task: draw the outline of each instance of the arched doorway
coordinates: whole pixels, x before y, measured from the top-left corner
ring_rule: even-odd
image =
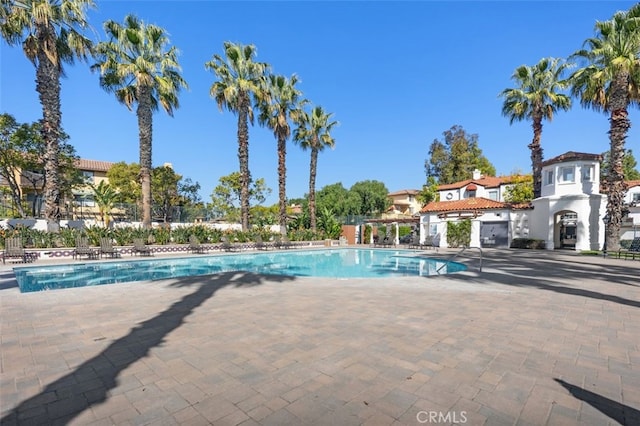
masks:
[[[554,244],[556,248],[563,249],[568,249],[575,250],[577,239],[577,230],[578,216],[576,211],[565,210],[556,213],[554,217]]]

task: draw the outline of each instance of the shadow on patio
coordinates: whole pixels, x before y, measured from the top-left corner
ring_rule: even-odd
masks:
[[[135,362],[148,355],[151,349],[161,345],[168,334],[180,327],[191,313],[219,290],[225,287],[248,287],[260,285],[266,281],[275,282],[292,281],[295,277],[277,276],[266,276],[244,272],[230,272],[214,275],[171,279],[170,287],[196,287],[195,291],[185,296],[157,315],[137,325],[126,335],[114,341],[98,355],[84,362],[74,370],[46,386],[40,393],[22,402],[0,419],[0,424],[51,424],[51,420],[58,424],[67,424],[74,418],[93,405],[101,403],[108,399],[108,392],[118,386],[118,375]]]

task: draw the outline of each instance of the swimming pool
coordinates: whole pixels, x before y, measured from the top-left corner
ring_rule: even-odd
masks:
[[[37,267],[19,267],[14,270],[21,292],[28,292],[138,281],[154,280],[190,276],[205,275],[233,271],[246,271],[255,273],[276,275],[325,277],[339,279],[352,278],[379,278],[409,276],[426,276],[458,272],[466,270],[466,266],[460,263],[417,256],[415,251],[406,250],[346,249],[339,249],[281,251],[227,255],[216,255],[196,257],[84,263]]]

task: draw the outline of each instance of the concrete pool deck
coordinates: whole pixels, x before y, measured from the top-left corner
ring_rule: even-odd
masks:
[[[470,266],[469,272],[437,277],[339,280],[230,273],[207,276],[19,294],[10,264],[0,268],[0,424],[146,425],[415,425],[422,424],[519,425],[579,425],[640,424],[640,262],[578,255],[571,252],[511,250],[485,250],[482,274],[477,272],[478,254],[472,250],[459,259]],[[424,255],[445,257],[454,251],[429,251]]]

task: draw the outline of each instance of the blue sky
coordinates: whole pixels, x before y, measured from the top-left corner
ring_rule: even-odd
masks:
[[[105,39],[101,24],[109,18],[120,22],[130,12],[144,21],[162,26],[169,32],[171,43],[181,51],[179,60],[190,89],[180,95],[181,106],[172,118],[160,111],[154,115],[153,166],[171,162],[178,173],[200,183],[203,200],[207,202],[220,177],[238,170],[236,127],[238,118],[228,111],[220,112],[208,92],[215,78],[203,65],[222,50],[224,40],[257,46],[258,60],[271,64],[275,73],[289,75],[295,72],[301,80],[300,88],[309,101],[333,113],[340,124],[335,130],[336,149],[320,153],[316,188],[340,182],[347,188],[361,180],[380,180],[392,191],[409,188],[419,189],[426,180],[424,166],[430,144],[453,125],[460,125],[469,133],[478,134],[480,149],[502,176],[516,170],[530,172],[529,144],[533,135],[529,121],[511,125],[501,114],[500,91],[513,85],[510,78],[515,68],[522,64],[533,65],[546,56],[566,57],[580,48],[585,39],[594,35],[594,22],[608,19],[618,10],[627,10],[634,2],[604,1],[574,2],[397,1],[393,2],[295,1],[228,2],[212,1],[97,1],[98,10],[88,12],[95,38]],[[139,162],[137,117],[98,86],[98,75],[90,72],[86,63],[66,67],[67,78],[62,81],[63,126],[80,156],[93,160]],[[545,159],[570,151],[600,153],[609,149],[607,115],[584,109],[575,101],[572,111],[559,113],[552,122],[545,122],[542,137]],[[35,89],[35,70],[20,49],[1,43],[0,112],[12,113],[20,123],[40,119],[41,109]],[[250,128],[250,169],[254,178],[263,178],[273,191],[266,204],[277,203],[277,144],[271,132],[256,125]],[[309,154],[289,142],[287,156],[287,197],[302,197],[308,190]],[[633,124],[626,144],[640,158],[638,110],[629,112]]]

